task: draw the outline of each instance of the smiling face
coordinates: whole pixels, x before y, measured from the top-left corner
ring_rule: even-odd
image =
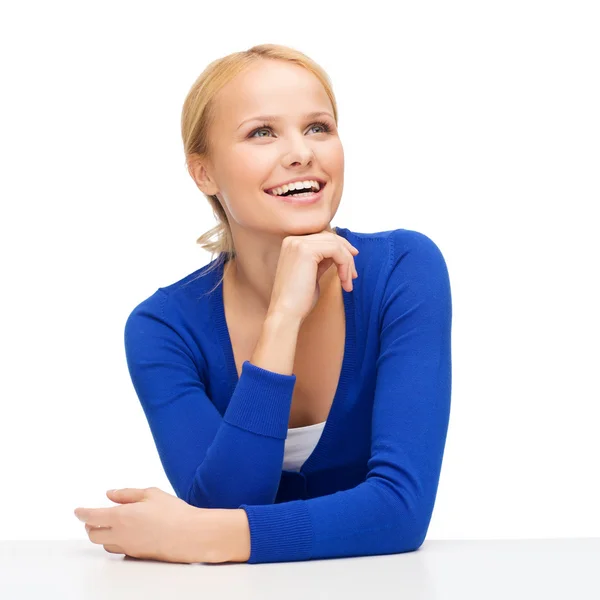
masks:
[[[209,132],[212,156],[207,166],[212,182],[199,186],[205,193],[217,195],[227,214],[234,238],[240,227],[281,236],[314,233],[327,229],[338,208],[343,190],[344,156],[329,97],[318,78],[303,67],[283,61],[263,60],[237,76],[220,91],[215,102],[215,119]],[[291,204],[264,192],[279,184],[300,178],[311,179],[315,177],[326,182],[319,201],[306,205]],[[275,116],[275,120],[255,119],[265,115]]]

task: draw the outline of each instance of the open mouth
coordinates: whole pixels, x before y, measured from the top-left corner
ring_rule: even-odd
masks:
[[[310,189],[298,190],[289,190],[285,193],[276,195],[264,190],[268,195],[277,198],[297,198],[299,199],[308,198],[308,199],[317,197],[323,190],[328,183],[324,182],[320,184],[320,188],[317,192]]]

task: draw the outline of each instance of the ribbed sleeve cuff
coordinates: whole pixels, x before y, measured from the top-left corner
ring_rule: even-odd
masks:
[[[292,398],[297,375],[286,375],[269,371],[255,365],[248,361],[244,361],[240,377],[223,418],[226,422],[248,431],[259,434],[285,440],[287,435]]]
[[[251,554],[248,563],[259,563],[307,560],[311,559],[313,543],[313,531],[310,516],[304,500],[299,500],[270,505],[242,505],[238,507],[246,511],[249,523],[251,543]]]

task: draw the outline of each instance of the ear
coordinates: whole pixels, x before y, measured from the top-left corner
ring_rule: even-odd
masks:
[[[197,154],[192,154],[187,161],[188,172],[200,190],[207,195],[215,195],[219,190],[218,186],[215,183],[210,174],[208,160]]]

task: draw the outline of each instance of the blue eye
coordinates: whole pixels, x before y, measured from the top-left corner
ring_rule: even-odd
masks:
[[[267,123],[263,123],[260,127],[254,130],[250,133],[248,137],[255,137],[254,134],[260,131],[265,130],[273,130]],[[331,127],[325,122],[319,121],[312,124],[311,128],[315,126],[319,126],[323,128],[325,133],[329,133],[331,131]],[[264,136],[257,136],[260,137],[266,137]]]

